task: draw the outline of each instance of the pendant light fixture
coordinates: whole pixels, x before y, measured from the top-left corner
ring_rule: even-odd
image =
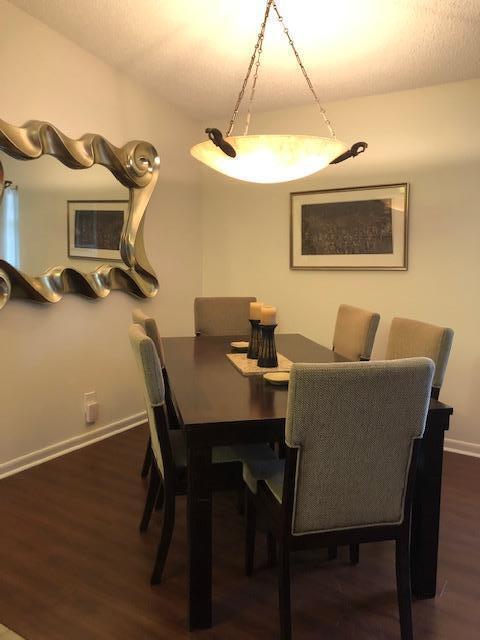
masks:
[[[366,142],[357,142],[349,148],[345,143],[337,139],[334,128],[328,117],[325,109],[321,104],[287,28],[274,0],[267,0],[265,12],[258,37],[225,137],[218,128],[209,128],[205,130],[209,139],[192,147],[191,152],[193,157],[223,174],[244,181],[260,183],[278,183],[302,178],[317,172],[330,164],[336,164],[365,151],[368,146]],[[328,138],[314,135],[272,134],[248,135],[251,116],[251,109],[257,83],[266,25],[272,8],[275,12],[291,47],[309,88],[319,109],[325,125],[329,133]],[[234,126],[254,65],[255,69],[250,94],[245,126],[243,135],[233,135]]]

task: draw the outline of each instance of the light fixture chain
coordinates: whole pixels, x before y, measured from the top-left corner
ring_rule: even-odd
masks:
[[[299,54],[296,48],[288,30],[284,22],[284,18],[281,15],[274,0],[272,0],[272,5],[277,15],[277,17],[283,28],[283,30],[287,38],[292,49],[310,90],[314,97],[315,101],[319,107],[324,121],[332,137],[336,139],[336,134],[332,124],[328,117],[327,112],[320,102],[312,83],[302,62]]]
[[[246,120],[244,132],[244,136],[248,134],[249,127],[251,116],[251,111],[252,103],[254,98],[256,86],[257,83],[260,64],[260,59],[262,51],[263,41],[263,36],[262,41],[259,46],[256,58],[256,64],[254,76],[251,89]]]
[[[263,50],[263,43],[265,34],[266,22],[268,20],[265,20],[263,30],[260,35],[261,35],[261,39],[259,39],[259,46],[257,51],[255,67],[255,71],[250,94],[248,109],[244,131],[244,135],[248,134],[249,127],[251,116],[251,109],[255,93],[261,59],[261,55]],[[268,13],[267,16],[268,19]]]
[[[273,0],[267,0],[267,3],[264,17],[258,37],[249,65],[246,76],[245,76],[229,125],[226,137],[231,136],[241,102],[244,96],[245,90],[249,80],[253,66],[257,57],[258,51],[261,54],[265,30],[271,6],[274,4]],[[247,131],[250,118],[250,108],[255,90],[256,80],[258,76],[258,67],[260,63],[260,55],[258,55],[258,59],[250,99],[249,112],[247,116],[247,123],[246,127]]]

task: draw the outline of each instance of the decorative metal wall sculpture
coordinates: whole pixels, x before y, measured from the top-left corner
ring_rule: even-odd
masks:
[[[102,165],[111,172],[120,183],[129,190],[128,217],[121,236],[120,252],[124,265],[103,264],[91,272],[85,273],[69,266],[53,266],[40,275],[27,274],[0,258],[0,309],[10,297],[25,298],[41,302],[57,302],[66,293],[78,293],[91,298],[102,298],[107,296],[112,289],[122,289],[140,297],[154,297],[158,289],[158,281],[145,253],[143,234],[144,214],[158,178],[159,160],[155,147],[146,142],[132,141],[119,148],[113,145],[100,135],[87,134],[76,140],[69,138],[49,123],[38,121],[30,121],[20,128],[0,120],[0,150],[14,158],[25,161],[38,159],[44,155],[53,156],[70,169],[88,169],[95,165]],[[4,186],[4,178],[2,174],[0,194]]]

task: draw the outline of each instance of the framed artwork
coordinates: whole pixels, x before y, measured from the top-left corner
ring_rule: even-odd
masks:
[[[122,261],[120,253],[120,242],[123,229],[128,216],[129,201],[68,201],[68,256],[73,257],[96,259],[106,259],[110,261]]]
[[[367,270],[407,270],[408,210],[408,183],[391,184],[291,193],[291,238],[290,269]]]

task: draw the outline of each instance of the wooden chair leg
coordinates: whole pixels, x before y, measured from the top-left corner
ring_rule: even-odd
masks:
[[[274,567],[277,563],[277,549],[275,536],[269,531],[267,533],[267,545],[268,567]]]
[[[333,560],[337,559],[338,555],[338,550],[337,546],[329,546],[328,549],[328,558],[329,560]]]
[[[290,588],[290,553],[288,548],[282,540],[279,544],[279,560],[278,569],[279,591],[280,636],[281,640],[291,640],[292,631],[291,628],[291,611]]]
[[[412,612],[411,601],[411,589],[409,537],[408,534],[400,537],[396,542],[396,566],[397,588],[397,595],[400,619],[401,635],[401,640],[413,640]]]
[[[151,440],[149,436],[146,450],[145,453],[143,465],[142,464],[141,477],[143,478],[147,477],[149,471],[152,464],[152,457]]]
[[[161,511],[163,507],[164,503],[164,488],[162,479],[160,477],[160,481],[157,496],[155,507],[156,512],[157,511]]]
[[[160,483],[160,476],[155,462],[151,466],[150,480],[143,514],[140,526],[140,532],[143,532],[147,530],[155,504]]]
[[[359,563],[359,544],[351,544],[349,548],[350,562],[353,566]]]
[[[151,578],[151,585],[160,584],[169,549],[173,532],[175,521],[175,496],[167,495],[165,502],[164,517],[161,537],[158,548],[154,567]]]
[[[254,562],[255,543],[256,525],[256,512],[253,497],[248,489],[246,491],[246,503],[245,518],[246,526],[245,549],[245,572],[247,576],[251,576],[253,572]]]

